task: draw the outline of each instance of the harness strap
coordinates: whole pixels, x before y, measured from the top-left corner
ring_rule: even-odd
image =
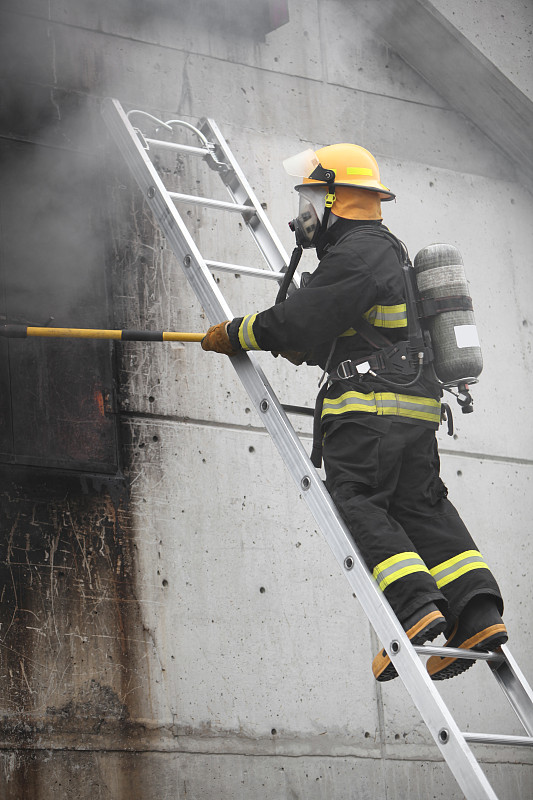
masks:
[[[417,303],[417,309],[420,318],[426,318],[438,315],[438,314],[451,311],[473,311],[473,305],[472,300],[469,296],[463,295],[449,296],[437,298],[422,298]]]
[[[321,427],[323,403],[329,386],[327,381],[320,389],[317,395],[315,404],[313,420],[313,441],[310,459],[314,467],[318,469],[322,466],[322,440]]]
[[[414,364],[408,341],[403,340],[386,348],[382,348],[357,360],[348,359],[339,363],[329,375],[330,382],[349,379],[369,372],[377,377],[382,372],[392,375],[403,376],[405,384],[412,385],[408,379],[418,374],[418,369]],[[400,388],[404,384],[397,384]]]
[[[354,327],[357,333],[375,349],[380,349],[390,347],[392,343],[386,336],[373,325],[366,320],[362,315],[354,321]]]

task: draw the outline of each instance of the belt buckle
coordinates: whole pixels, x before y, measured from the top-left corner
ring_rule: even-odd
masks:
[[[337,368],[337,373],[341,379],[348,379],[354,377],[354,374],[352,366],[352,361],[348,359],[340,363]]]

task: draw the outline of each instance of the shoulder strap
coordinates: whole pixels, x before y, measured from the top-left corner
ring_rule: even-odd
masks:
[[[382,238],[388,239],[398,252],[402,263],[409,260],[407,248],[403,242],[402,242],[383,225],[378,227],[370,224],[364,224],[353,228],[347,232],[337,241],[337,245],[346,240],[347,238],[361,234],[361,233],[373,235]]]
[[[392,342],[380,331],[366,320],[363,316],[359,316],[354,323],[354,328],[359,335],[373,347],[376,349],[380,349],[391,346]]]
[[[387,239],[391,242],[397,251],[402,263],[408,258],[407,249],[388,229],[383,226],[377,227],[373,225],[361,225],[348,232],[338,240],[337,244],[339,244],[348,238],[361,233],[372,235]],[[377,330],[375,326],[371,325],[363,316],[359,316],[354,322],[354,327],[358,334],[373,347],[376,349],[380,349],[391,346],[391,342],[381,331]]]

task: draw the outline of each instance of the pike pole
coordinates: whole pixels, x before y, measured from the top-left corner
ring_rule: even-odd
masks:
[[[198,333],[163,331],[127,330],[110,330],[102,329],[37,327],[14,324],[0,325],[0,336],[8,338],[25,338],[29,337],[101,339],[128,341],[166,341],[199,342],[204,338],[205,333]]]

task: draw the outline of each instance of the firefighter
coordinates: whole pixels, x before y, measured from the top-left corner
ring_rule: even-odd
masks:
[[[503,603],[497,582],[448,496],[439,474],[439,458],[435,433],[441,421],[441,384],[409,360],[408,319],[401,244],[382,223],[381,202],[393,200],[394,194],[381,183],[378,164],[370,152],[356,144],[338,144],[307,151],[283,162],[287,173],[298,176],[299,214],[290,224],[296,235],[297,249],[314,247],[320,263],[302,287],[266,310],[211,326],[202,342],[202,349],[231,355],[250,350],[265,350],[282,355],[296,364],[319,365],[328,376],[318,401],[319,438],[312,457],[317,466],[323,455],[326,485],[374,577],[414,645],[423,643],[446,631],[449,647],[488,650],[508,640],[502,617]],[[442,680],[460,674],[474,663],[470,659],[431,657],[426,666],[433,679]],[[398,674],[384,649],[374,657],[372,668],[378,682],[393,679]]]

